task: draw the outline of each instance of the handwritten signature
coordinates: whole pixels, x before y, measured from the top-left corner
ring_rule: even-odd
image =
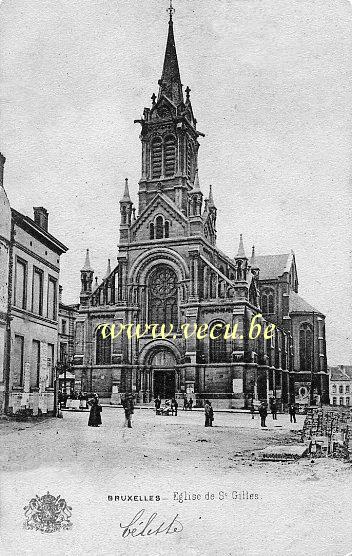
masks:
[[[140,537],[156,535],[162,533],[169,534],[178,533],[183,530],[183,526],[177,517],[179,517],[177,513],[171,521],[167,520],[163,521],[158,525],[158,516],[157,512],[152,513],[149,517],[145,517],[145,509],[141,509],[126,526],[120,523],[120,528],[123,529],[122,535],[123,539],[129,536],[134,537],[142,536]]]

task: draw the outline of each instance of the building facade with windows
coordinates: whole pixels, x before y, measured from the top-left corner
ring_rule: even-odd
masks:
[[[189,86],[183,91],[177,58],[172,21],[170,17],[166,49],[158,95],[152,94],[152,105],[144,109],[142,118],[135,121],[141,126],[142,166],[138,189],[138,209],[132,204],[127,179],[120,202],[121,224],[116,267],[108,269],[102,282],[93,284],[94,275],[88,251],[81,273],[81,294],[75,332],[75,373],[82,390],[98,392],[102,396],[118,402],[120,394],[133,391],[140,403],[148,403],[157,395],[164,397],[192,395],[200,406],[208,397],[215,407],[245,407],[252,399],[266,400],[273,396],[284,406],[295,400],[295,384],[297,335],[296,319],[292,303],[297,292],[297,281],[293,255],[280,257],[285,260],[284,273],[265,275],[263,258],[257,258],[253,250],[251,257],[247,257],[241,235],[237,252],[230,257],[222,253],[216,243],[217,210],[211,185],[205,199],[198,177],[198,151],[203,135],[198,129],[191,102]],[[140,325],[145,332],[139,339],[121,334],[103,339],[99,325],[103,323],[113,323],[118,330],[122,325]],[[262,334],[256,339],[250,339],[248,333],[252,318],[259,314],[258,320],[264,328],[268,323],[276,323],[275,334],[266,340]],[[145,327],[154,323],[174,326],[172,334],[166,338],[154,338]],[[180,326],[186,324],[192,329],[205,323],[217,333],[185,337]],[[232,330],[237,326],[237,336],[223,339],[226,325]]]
[[[58,287],[60,263],[60,256],[67,251],[66,247],[48,232],[48,213],[44,207],[34,207],[34,220],[10,208],[2,185],[0,189],[1,220],[0,233],[3,238],[1,245],[1,278],[2,310],[6,305],[4,299],[6,295],[4,282],[7,286],[6,334],[2,340],[3,329],[1,325],[0,354],[3,365],[0,383],[1,401],[1,411],[15,413],[22,408],[30,409],[34,415],[50,413],[54,408],[54,369],[57,357],[58,333]],[[7,257],[3,249],[3,245],[7,246]],[[6,354],[2,358],[2,351]]]
[[[59,289],[59,301],[58,324],[58,336],[59,340],[58,345],[58,361],[62,363],[73,360],[74,352],[74,343],[75,323],[79,305],[77,304],[67,304],[62,301],[62,287],[60,284]]]
[[[8,374],[6,371],[8,367],[9,355],[9,346],[8,342],[10,322],[9,279],[9,268],[11,248],[11,211],[10,204],[5,191],[3,182],[5,158],[0,152],[0,413],[2,412],[5,405],[8,388]]]
[[[330,403],[335,406],[339,405],[348,407],[352,405],[351,403],[352,395],[352,366],[347,366],[341,365],[337,367],[329,367],[330,389]]]
[[[289,332],[292,339],[292,388],[295,402],[300,405],[329,403],[329,376],[327,367],[325,321],[325,317],[322,312],[314,308],[298,294],[298,278],[294,252],[277,255],[267,255],[255,257],[255,265],[260,269],[259,276],[259,284],[261,295],[261,309],[264,316],[269,320]]]

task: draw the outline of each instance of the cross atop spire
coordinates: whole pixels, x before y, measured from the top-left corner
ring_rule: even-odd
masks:
[[[175,11],[170,0],[170,8],[167,10],[170,12],[169,27],[162,75],[159,81],[159,98],[163,94],[177,106],[183,101],[182,85],[180,75],[176,49],[173,28],[172,13]]]
[[[170,5],[168,9],[166,11],[170,12],[169,13],[169,21],[172,21],[172,16],[175,12],[175,8],[174,10],[172,3],[172,0],[170,0]]]

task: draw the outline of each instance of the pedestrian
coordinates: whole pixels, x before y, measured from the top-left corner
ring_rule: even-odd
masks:
[[[210,423],[210,413],[211,405],[209,400],[207,400],[206,399],[204,408],[205,414],[205,427],[207,427],[211,426]]]
[[[272,401],[271,406],[271,411],[273,420],[277,420],[277,403],[275,397]]]
[[[190,397],[188,404],[189,410],[192,411],[193,403],[193,399]]]
[[[184,394],[183,401],[183,410],[187,410],[188,404],[187,396],[185,395]]]
[[[259,414],[261,418],[261,427],[266,427],[266,423],[267,411],[267,406],[264,402],[260,405],[259,410]]]
[[[252,417],[252,421],[255,417],[255,409],[253,401],[253,399],[250,406],[250,410]]]
[[[132,428],[131,420],[134,412],[133,394],[130,394],[124,399],[123,404],[125,415],[125,421],[124,426],[127,426],[128,428]]]
[[[155,401],[154,399],[156,413],[157,413],[159,409],[160,411],[161,401],[159,394],[155,399]]]
[[[178,407],[178,403],[174,397],[171,402],[171,406],[172,416],[175,412],[175,416],[177,416]]]
[[[97,394],[95,393],[94,392],[94,397],[88,402],[91,407],[90,412],[88,423],[88,426],[97,427],[102,424],[101,415],[102,407],[99,403],[99,399]]]
[[[292,423],[292,422],[296,423],[296,409],[295,404],[290,404],[289,407],[290,422]]]

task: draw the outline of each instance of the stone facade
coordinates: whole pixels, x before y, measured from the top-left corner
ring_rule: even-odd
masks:
[[[50,413],[54,408],[54,370],[56,363],[58,336],[58,288],[60,257],[68,249],[48,232],[48,212],[42,207],[34,207],[34,220],[10,208],[3,185],[3,167],[5,159],[1,156],[0,211],[0,394],[1,412],[14,413],[25,408],[34,415]]]
[[[117,265],[112,270],[109,263],[103,283],[93,285],[94,272],[91,266],[89,252],[81,272],[82,287],[75,334],[75,368],[76,380],[84,391],[94,391],[116,403],[125,392],[133,392],[140,403],[148,403],[158,394],[164,397],[191,395],[199,406],[209,397],[215,407],[247,407],[251,400],[268,400],[273,395],[283,406],[293,401],[295,384],[294,345],[295,332],[290,309],[291,292],[297,291],[297,279],[291,267],[286,273],[274,276],[270,285],[275,291],[277,303],[274,313],[262,310],[266,282],[261,276],[261,265],[253,252],[251,258],[247,257],[241,236],[237,254],[233,259],[219,250],[216,244],[217,211],[211,186],[205,200],[199,181],[197,158],[200,138],[204,136],[198,129],[191,102],[189,86],[183,94],[173,32],[173,22],[170,18],[166,51],[158,96],[153,94],[151,107],[144,109],[142,118],[136,121],[141,125],[142,168],[138,191],[139,201],[138,212],[131,201],[127,179],[120,205],[121,218]],[[174,326],[173,334],[167,338],[154,338],[149,332],[139,339],[123,335],[103,340],[98,326],[103,323],[144,325],[156,323]],[[202,324],[237,327],[237,337],[226,340],[210,338],[209,332],[199,339],[192,335],[186,339],[180,327],[187,323],[191,326]],[[273,338],[250,339],[248,332],[253,317],[259,314],[258,320],[264,328],[270,321],[277,324]]]
[[[9,276],[11,248],[11,209],[3,184],[5,158],[0,152],[0,413],[2,413],[7,402],[8,382],[9,379],[7,370],[9,358],[9,328],[10,324],[9,313]]]

